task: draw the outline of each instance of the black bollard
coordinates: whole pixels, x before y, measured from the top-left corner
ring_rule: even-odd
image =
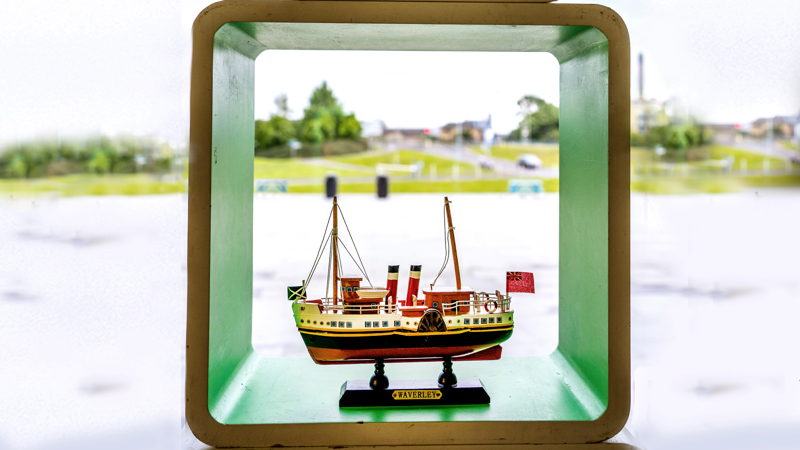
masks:
[[[377,178],[377,194],[378,198],[387,198],[389,191],[389,181],[388,176],[384,174],[380,174]]]
[[[445,357],[443,365],[443,372],[439,375],[438,382],[439,387],[444,388],[455,387],[457,384],[457,378],[452,369],[452,361],[451,357]]]
[[[374,375],[370,378],[369,385],[371,389],[376,390],[382,390],[386,389],[389,385],[389,381],[384,372],[384,364],[383,359],[377,359],[375,365],[375,370]]]
[[[326,198],[332,198],[337,195],[337,179],[335,174],[327,174],[325,180],[325,186]]]

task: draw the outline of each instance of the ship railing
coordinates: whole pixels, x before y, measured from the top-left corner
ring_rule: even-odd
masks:
[[[482,314],[504,312],[511,311],[511,300],[509,296],[504,296],[498,292],[494,294],[483,292],[477,292],[470,296],[470,300],[462,300],[451,302],[443,302],[442,307],[445,313],[456,314]]]
[[[324,314],[379,314],[383,313],[388,314],[393,314],[397,313],[398,304],[392,304],[386,305],[382,303],[358,304],[345,304],[340,297],[335,305],[332,297],[315,300],[306,301],[305,304],[315,304],[321,306],[320,310]]]

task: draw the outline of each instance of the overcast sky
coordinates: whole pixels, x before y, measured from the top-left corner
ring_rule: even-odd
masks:
[[[43,0],[5,3],[0,23],[0,142],[54,134],[77,135],[90,132],[156,134],[179,143],[187,135],[191,22],[209,1],[191,0],[82,0],[70,1]],[[633,59],[640,50],[645,56],[646,96],[661,99],[679,95],[694,113],[712,122],[739,122],[776,114],[796,114],[800,109],[800,3],[775,0],[609,0],[601,2],[616,10],[629,26]],[[377,54],[350,53],[348,64],[313,70],[302,67],[309,58],[292,56],[299,52],[272,52],[262,55],[257,64],[257,117],[267,117],[275,109],[272,100],[277,93],[286,92],[295,115],[300,114],[313,88],[325,78],[347,110],[364,120],[382,119],[391,127],[436,127],[452,121],[484,119],[490,113],[499,132],[509,131],[516,124],[516,100],[529,93],[557,103],[557,66],[550,55],[484,55],[465,63],[464,58],[445,55],[416,55],[406,63]],[[263,68],[268,57],[293,70],[274,74]],[[318,55],[317,60],[342,61],[342,55]],[[632,64],[635,93],[636,64]]]

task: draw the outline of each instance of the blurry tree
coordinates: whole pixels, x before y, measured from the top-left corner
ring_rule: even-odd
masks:
[[[15,154],[10,160],[7,164],[5,168],[6,175],[11,178],[23,178],[27,176],[28,166],[25,160],[24,155],[20,154]]]
[[[0,177],[15,178],[30,178],[65,175],[77,173],[95,173],[99,174],[112,173],[161,172],[170,170],[173,152],[169,144],[156,142],[154,139],[122,135],[114,138],[103,136],[79,140],[41,141],[28,141],[0,149]]]
[[[290,112],[286,95],[281,93],[274,100],[278,113],[270,116],[269,120],[255,120],[255,152],[257,156],[276,158],[286,158],[294,156],[307,157],[344,154],[352,153],[366,150],[368,144],[361,138],[362,128],[354,113],[345,114],[339,102],[325,81],[315,88],[303,113],[303,117],[298,121],[292,121],[286,117]],[[290,142],[297,139],[301,144]]]
[[[291,140],[296,138],[297,131],[293,122],[286,117],[290,111],[288,107],[288,98],[286,94],[282,93],[275,97],[274,102],[277,109],[277,114],[272,114],[268,120],[255,120],[255,139],[257,148],[267,148],[284,145],[288,144]]]
[[[276,115],[272,115],[269,120],[255,120],[255,140],[260,148],[266,148],[274,146],[287,144],[291,140],[295,138],[296,134],[295,127],[291,121],[284,116]]]
[[[667,149],[680,152],[692,148],[704,146],[710,143],[713,137],[710,128],[699,124],[692,120],[682,123],[671,123],[667,125],[654,127],[646,134],[631,133],[631,145],[649,147],[662,146]]]
[[[284,92],[275,97],[274,102],[276,106],[277,110],[277,115],[285,117],[289,115],[291,111],[288,106],[288,97]]]
[[[92,173],[104,174],[109,172],[111,167],[111,163],[110,159],[105,151],[97,149],[92,155],[86,166],[88,171]]]
[[[340,138],[351,139],[357,139],[361,136],[362,128],[361,123],[356,119],[354,114],[348,114],[341,119],[339,125],[337,134]]]
[[[361,134],[361,126],[353,114],[345,115],[339,102],[324,80],[321,85],[314,90],[309,101],[309,106],[305,109],[300,125],[300,139],[305,142],[314,143],[321,143],[339,138],[344,139],[359,139]]]
[[[513,130],[511,134],[511,138],[516,140],[525,139],[554,141],[552,140],[558,140],[559,132],[559,108],[549,103],[538,97],[530,95],[526,95],[519,100],[520,114],[523,117],[517,129]]]

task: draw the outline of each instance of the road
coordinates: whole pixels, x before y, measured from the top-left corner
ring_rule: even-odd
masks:
[[[734,148],[745,150],[752,152],[784,159],[793,159],[800,162],[800,152],[783,147],[779,142],[773,142],[771,147],[765,139],[751,139],[747,138],[739,141],[731,139],[720,140],[716,143]]]
[[[428,153],[450,159],[475,165],[479,164],[480,160],[483,154],[472,150],[471,145],[465,145],[459,150],[455,145],[451,145],[436,143],[426,146],[416,141],[408,141],[399,143],[391,143],[386,146],[387,150],[411,149]],[[533,169],[527,169],[520,166],[514,161],[498,158],[490,158],[494,165],[494,176],[507,178],[522,177],[527,177],[558,178],[558,169],[551,168]]]

